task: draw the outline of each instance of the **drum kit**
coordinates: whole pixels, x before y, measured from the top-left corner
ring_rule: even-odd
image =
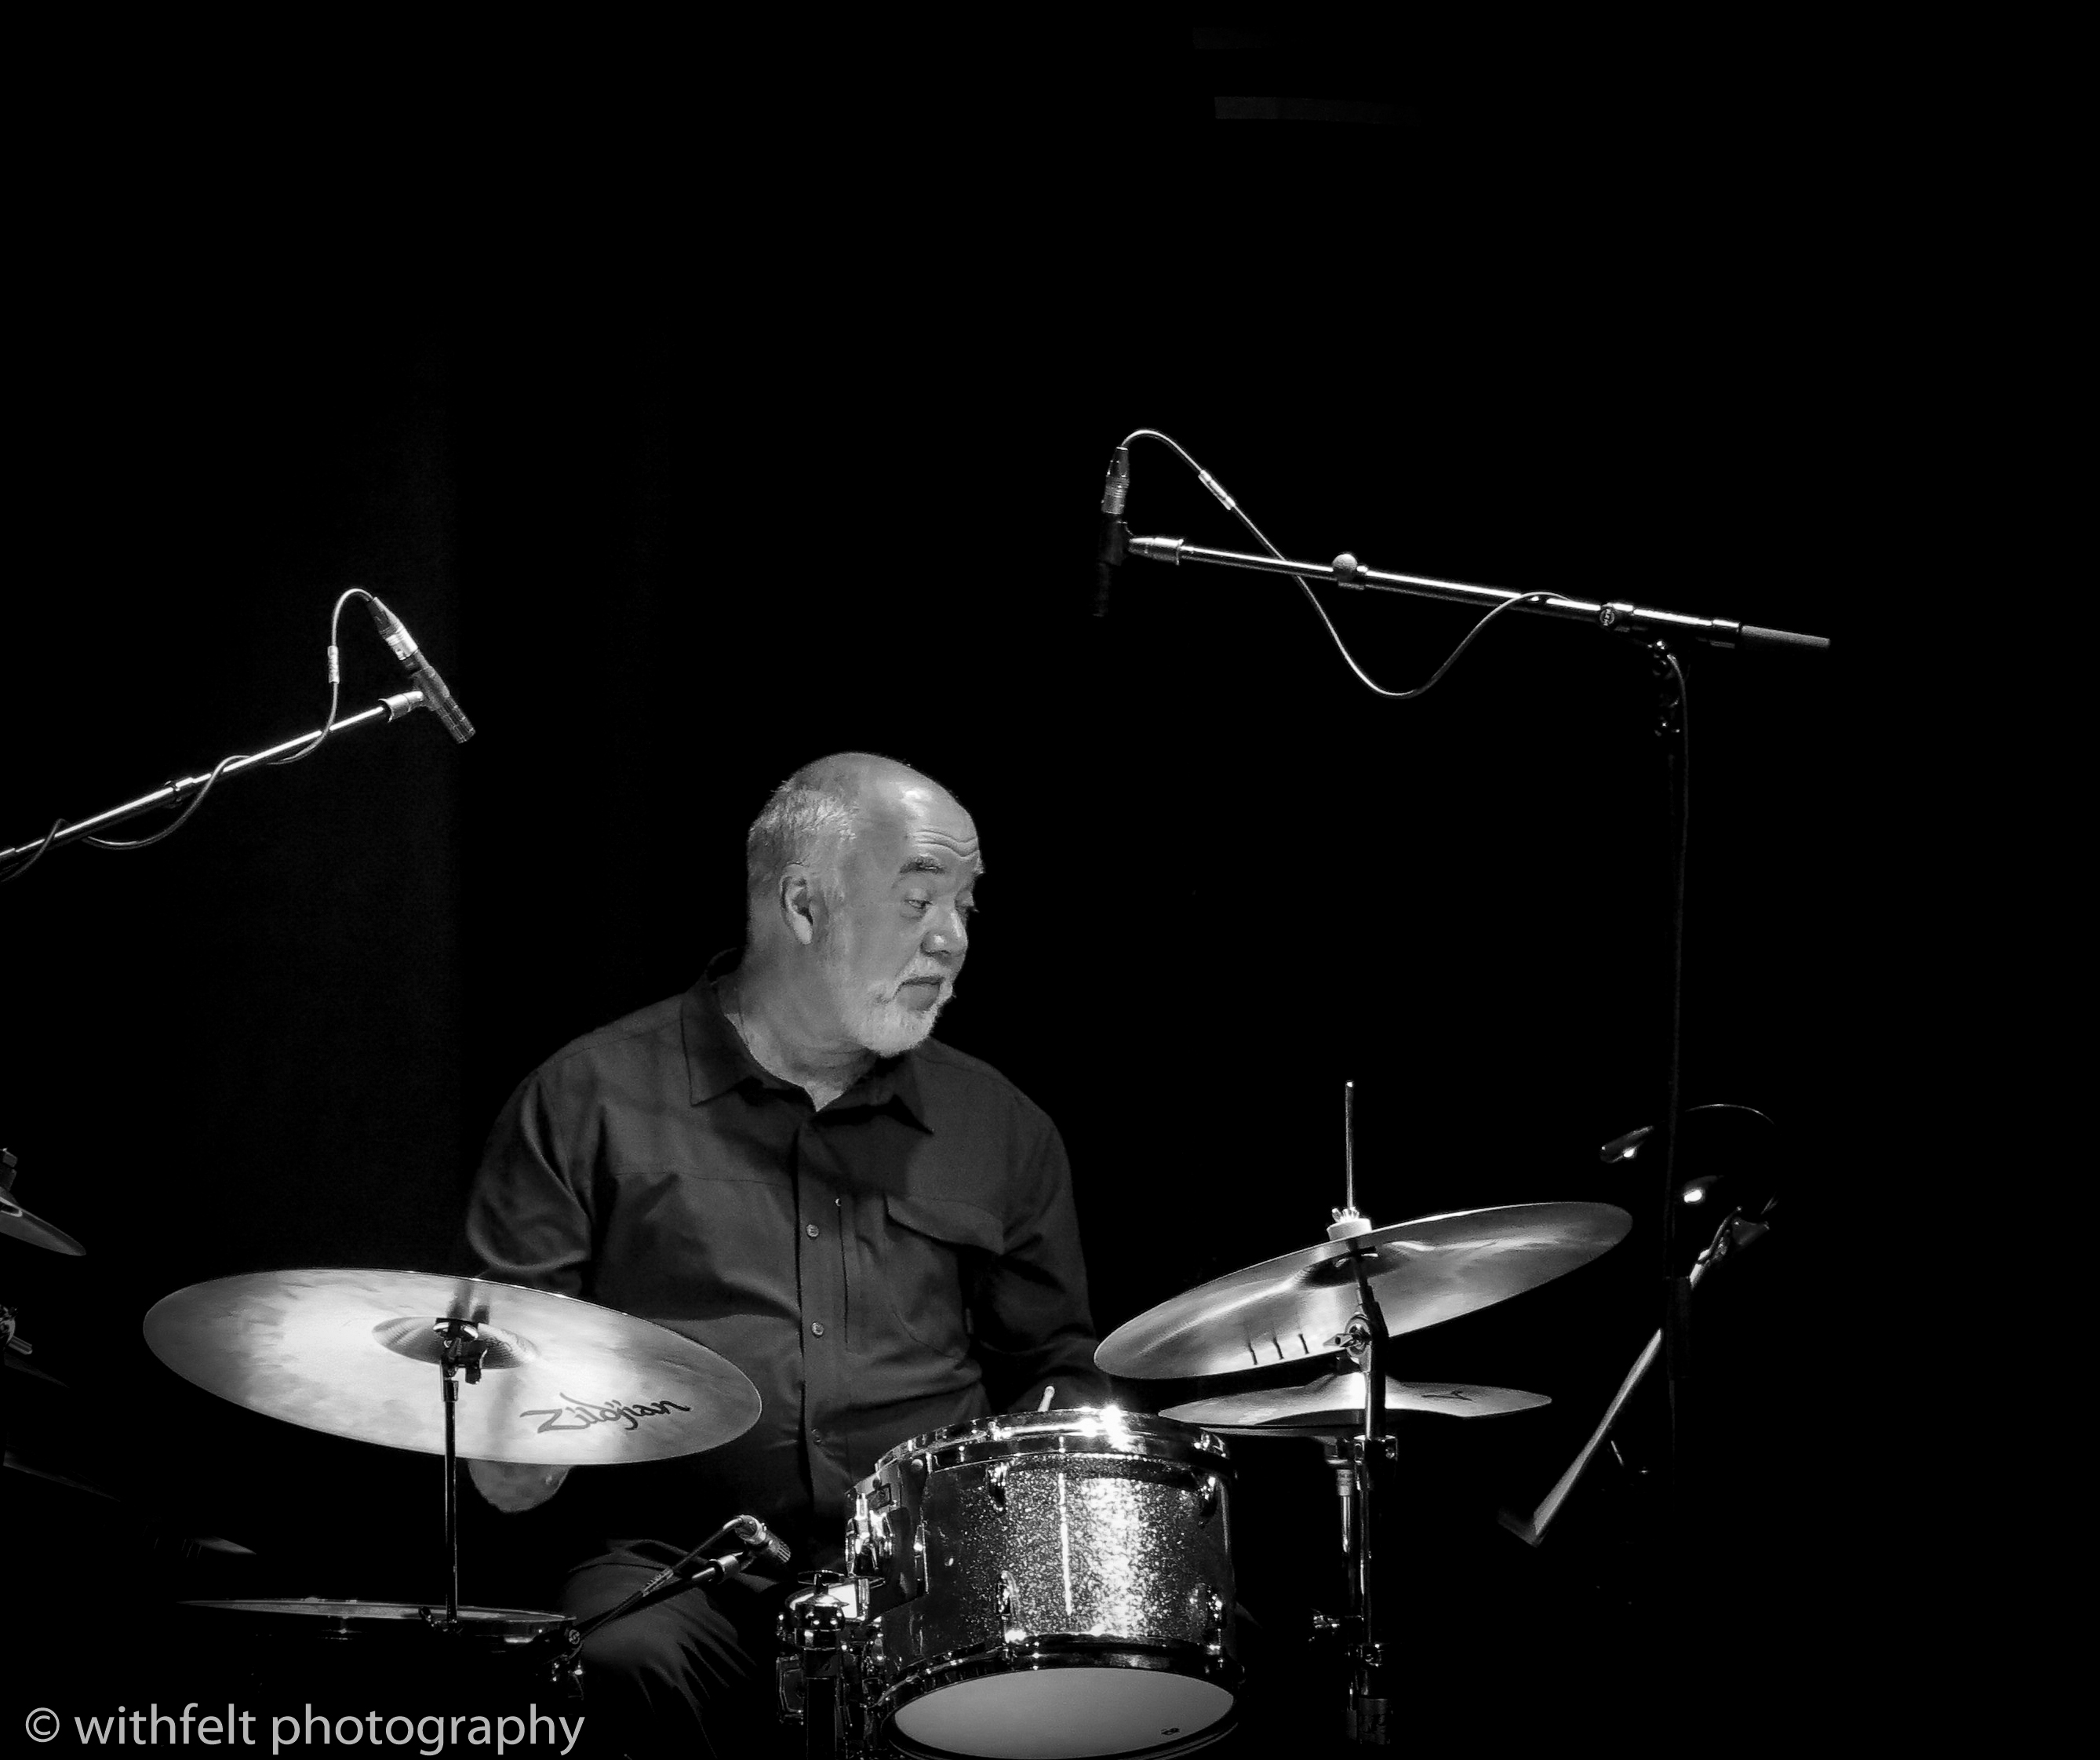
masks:
[[[1375,1517],[1391,1493],[1396,1415],[1499,1416],[1545,1405],[1546,1396],[1507,1388],[1395,1379],[1384,1373],[1388,1341],[1527,1292],[1601,1255],[1629,1232],[1626,1213],[1598,1203],[1536,1203],[1432,1216],[1379,1228],[1355,1208],[1353,1154],[1329,1238],[1194,1287],[1120,1326],[1098,1346],[1097,1367],[1127,1381],[1217,1381],[1215,1391],[1154,1414],[1110,1406],[992,1417],[905,1441],[851,1490],[842,1571],[808,1574],[779,1616],[779,1710],[808,1754],[1057,1760],[1193,1752],[1233,1730],[1242,1691],[1233,1536],[1233,1445],[1314,1438],[1334,1470],[1350,1595],[1347,1615],[1324,1622],[1347,1658],[1342,1733],[1358,1745],[1389,1745],[1399,1735]],[[300,1426],[443,1458],[447,1591],[443,1605],[305,1599],[191,1603],[254,1654],[284,1657],[321,1638],[351,1645],[377,1669],[469,1674],[496,1655],[556,1700],[582,1695],[581,1626],[554,1613],[460,1604],[459,1458],[562,1467],[658,1460],[712,1449],[757,1422],[761,1396],[733,1364],[677,1331],[575,1298],[470,1278],[339,1268],[231,1276],[176,1291],[147,1313],[146,1341],[167,1366],[218,1396]],[[690,1554],[607,1619],[786,1550],[747,1516]],[[0,1228],[61,1251],[78,1246],[9,1201]],[[1234,1386],[1233,1378],[1301,1361],[1312,1373],[1297,1386]]]
[[[1401,1736],[1392,1647],[1381,1634],[1374,1520],[1398,1453],[1389,1417],[1401,1412],[1489,1416],[1542,1406],[1546,1397],[1513,1389],[1394,1380],[1383,1372],[1388,1340],[1524,1293],[1603,1254],[1630,1229],[1626,1212],[1597,1203],[1531,1204],[1432,1216],[1379,1230],[1355,1209],[1352,1153],[1346,1192],[1326,1240],[1203,1284],[1130,1320],[1098,1346],[1096,1366],[1119,1379],[1165,1381],[1224,1377],[1301,1360],[1322,1372],[1299,1386],[1226,1390],[1149,1416],[1112,1407],[994,1417],[915,1439],[891,1451],[854,1491],[845,1575],[810,1585],[783,1616],[782,1710],[805,1722],[808,1753],[1044,1760],[1192,1753],[1233,1728],[1241,1685],[1230,1517],[1234,1475],[1226,1439],[1318,1439],[1335,1474],[1351,1600],[1348,1615],[1324,1623],[1342,1642],[1349,1673],[1341,1729],[1356,1745],[1388,1746]]]

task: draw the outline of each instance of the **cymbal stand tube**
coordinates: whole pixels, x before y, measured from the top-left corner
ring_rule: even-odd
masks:
[[[479,1381],[482,1356],[486,1348],[474,1323],[451,1318],[437,1322],[435,1329],[442,1337],[442,1351],[439,1362],[444,1421],[443,1449],[443,1513],[447,1571],[446,1629],[457,1630],[459,1622],[459,1573],[458,1496],[456,1417],[461,1370],[464,1368],[469,1384]]]
[[[1345,1165],[1345,1211],[1352,1215],[1357,1214],[1354,1177],[1353,1080],[1344,1081]]]
[[[448,1626],[457,1623],[459,1599],[458,1528],[458,1498],[457,1477],[456,1413],[458,1389],[455,1369],[448,1364],[443,1371],[444,1417],[443,1488],[443,1520],[448,1568],[446,1618]]]
[[[1355,1539],[1350,1580],[1354,1644],[1347,1717],[1347,1737],[1358,1745],[1390,1745],[1398,1739],[1392,1698],[1387,1690],[1384,1646],[1379,1634],[1375,1586],[1376,1521],[1382,1496],[1378,1483],[1392,1454],[1392,1439],[1386,1435],[1385,1358],[1389,1336],[1379,1304],[1370,1285],[1363,1254],[1351,1255],[1360,1293],[1360,1310],[1350,1324],[1351,1355],[1357,1356],[1365,1377],[1364,1433],[1350,1440],[1354,1473]]]

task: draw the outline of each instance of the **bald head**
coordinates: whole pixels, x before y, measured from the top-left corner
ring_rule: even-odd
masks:
[[[898,760],[871,753],[844,752],[813,760],[779,785],[750,828],[747,839],[747,895],[754,909],[772,900],[788,868],[794,864],[836,876],[840,859],[848,854],[859,831],[880,825],[886,830],[911,818],[929,816],[952,820],[975,832],[960,803],[940,784]]]

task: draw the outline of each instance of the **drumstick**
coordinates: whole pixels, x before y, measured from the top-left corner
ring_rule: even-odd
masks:
[[[1055,1392],[1054,1384],[1046,1385],[1038,1410],[1039,1413],[1048,1412],[1051,1408],[1051,1403]]]

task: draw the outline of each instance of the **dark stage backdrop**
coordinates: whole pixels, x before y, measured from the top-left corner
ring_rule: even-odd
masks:
[[[1642,657],[1582,626],[1505,617],[1427,700],[1385,704],[1358,687],[1288,582],[1132,562],[1105,621],[1088,616],[1095,502],[1110,448],[1133,426],[1164,427],[1220,476],[1286,552],[1702,612],[1841,636],[1860,577],[1838,521],[1857,436],[1842,294],[1779,285],[1740,254],[1557,193],[1454,223],[1449,184],[1352,135],[1210,163],[1229,201],[1168,163],[1145,191],[1212,251],[1098,252],[1069,201],[1029,228],[993,224],[932,259],[876,224],[818,258],[708,243],[657,263],[610,256],[584,290],[496,269],[364,305],[298,294],[55,298],[29,393],[29,550],[0,632],[5,842],[318,723],[328,607],[351,583],[382,593],[446,674],[480,735],[459,749],[428,718],[346,736],[306,765],[229,781],[169,843],[133,856],[65,849],[0,894],[7,978],[0,1138],[22,1157],[18,1196],[88,1243],[77,1263],[0,1241],[0,1277],[57,1389],[10,1376],[11,1445],[126,1502],[35,1486],[67,1557],[144,1548],[155,1591],[426,1598],[440,1592],[435,1463],[270,1423],[188,1387],[143,1350],[139,1318],[161,1294],[219,1274],[318,1264],[448,1268],[480,1140],[510,1086],[565,1039],[682,988],[740,931],[742,831],[773,784],[808,757],[845,746],[893,753],[947,781],[978,816],[990,867],[969,968],[942,1036],[998,1065],[1057,1118],[1069,1143],[1101,1330],[1203,1279],[1317,1240],[1341,1196],[1341,1084],[1358,1083],[1360,1196],[1376,1222],[1504,1201],[1595,1198],[1634,1210],[1635,1236],[1597,1265],[1489,1314],[1401,1340],[1395,1373],[1536,1388],[1555,1404],[1521,1418],[1411,1429],[1416,1553],[1461,1628],[1636,1597],[1639,1499],[1608,1462],[1536,1555],[1493,1523],[1550,1485],[1656,1321],[1657,1169],[1599,1165],[1600,1142],[1658,1116],[1665,1045],[1664,781]],[[1765,1108],[1787,1227],[1701,1304],[1709,1533],[1734,1558],[1710,1592],[1765,1608],[1813,1528],[1819,1492],[1782,1391],[1804,1371],[1842,1041],[1829,854],[1845,773],[1838,652],[1820,661],[1690,651],[1694,788],[1684,1095]],[[1309,1444],[1242,1450],[1246,1575],[1286,1627],[1327,1583],[1328,1488]],[[1419,683],[1471,621],[1427,603],[1329,595],[1340,630],[1381,681]],[[545,1602],[564,1535],[470,1510],[467,1598]],[[1137,448],[1132,525],[1236,547],[1239,529],[1163,451]],[[344,621],[346,702],[396,688],[391,663],[356,607]],[[1652,1409],[1629,1426],[1628,1459],[1653,1460]],[[254,1555],[189,1554],[196,1536],[230,1537]]]

